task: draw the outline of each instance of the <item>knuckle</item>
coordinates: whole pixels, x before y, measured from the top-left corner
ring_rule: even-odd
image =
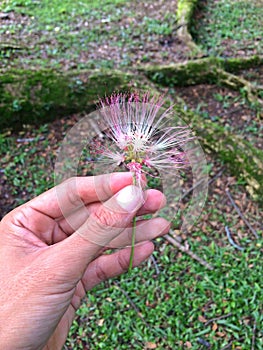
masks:
[[[107,273],[105,271],[103,267],[104,266],[99,263],[97,263],[96,266],[96,276],[99,281],[104,281],[108,279]]]
[[[67,195],[68,201],[73,207],[78,207],[82,205],[83,203],[81,199],[80,195],[77,190],[77,178],[75,177],[73,177],[66,181],[66,185],[65,190]]]
[[[122,254],[118,254],[118,256],[117,261],[122,271],[126,271],[128,268],[128,266],[129,262],[126,255]]]
[[[106,210],[101,210],[99,211],[94,213],[96,223],[101,229],[106,230],[104,229],[115,227],[117,223],[119,220],[118,215],[110,211]]]

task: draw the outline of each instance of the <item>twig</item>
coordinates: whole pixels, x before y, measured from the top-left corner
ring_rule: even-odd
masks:
[[[182,197],[179,199],[182,200],[186,197],[197,187],[205,181],[204,179],[200,179],[197,183],[184,193]]]
[[[140,310],[135,304],[129,296],[126,291],[119,286],[118,282],[114,281],[113,284],[121,291],[128,301],[130,305],[136,312],[138,316],[148,328],[152,330],[151,326],[147,323],[141,314],[141,312]]]
[[[210,264],[198,256],[190,250],[185,246],[181,244],[173,238],[168,234],[167,234],[163,236],[167,241],[176,247],[181,251],[187,254],[192,258],[197,261],[202,265],[206,267],[207,269],[212,270],[214,269]],[[172,232],[171,229],[169,233],[172,235]]]
[[[42,141],[46,138],[43,136],[39,136],[41,137],[24,138],[18,138],[16,141],[19,143],[23,143],[37,141]]]
[[[217,174],[212,178],[209,180],[208,185],[209,185],[222,175],[225,169],[225,166],[221,167]]]
[[[229,226],[225,226],[225,232],[226,232],[229,243],[237,249],[241,251],[245,249],[244,248],[236,244],[233,240],[231,236],[231,233],[228,227]]]
[[[254,319],[253,328],[253,332],[252,341],[251,350],[255,350],[256,335],[256,319]]]
[[[157,276],[158,275],[160,274],[160,270],[157,263],[156,262],[156,261],[153,255],[152,256],[151,254],[150,259],[152,262],[155,268]]]
[[[227,115],[235,113],[241,111],[243,109],[243,105],[242,107],[239,107],[229,111],[224,111],[224,113],[220,115],[219,116],[219,117],[223,117]]]
[[[232,340],[228,343],[230,344],[228,344],[221,349],[222,350],[226,350],[230,348],[232,346],[233,340]]]
[[[233,315],[231,314],[233,313],[227,313],[229,314],[219,316],[211,319],[207,321],[204,325],[206,326],[209,325],[209,324],[219,320],[227,318]]]
[[[229,191],[227,190],[226,189],[226,193],[228,197],[229,198],[231,203],[235,209],[238,214],[247,226],[249,229],[257,239],[259,238],[258,234],[256,232],[247,220],[242,213],[239,208],[234,201]]]

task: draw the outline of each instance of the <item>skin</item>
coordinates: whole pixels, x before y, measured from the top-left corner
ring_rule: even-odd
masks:
[[[133,203],[133,209],[124,209],[119,203],[121,191],[132,188],[132,173],[121,173],[94,177],[73,178],[50,190],[14,210],[4,217],[0,223],[0,278],[1,282],[0,299],[0,348],[6,350],[61,349],[65,342],[76,311],[87,291],[103,281],[126,272],[129,264],[130,248],[122,248],[111,254],[104,255],[106,247],[124,247],[130,245],[132,217],[154,212],[165,205],[165,198],[161,192],[154,190],[143,191],[137,188]],[[135,248],[134,266],[138,265],[152,254],[154,247],[151,240],[169,231],[169,223],[160,217],[146,221],[138,219],[136,234],[137,244]],[[60,193],[60,203],[56,193]],[[63,214],[60,208],[63,203]]]

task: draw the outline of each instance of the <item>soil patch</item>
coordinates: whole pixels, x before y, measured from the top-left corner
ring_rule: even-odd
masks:
[[[187,46],[178,39],[176,33],[177,26],[176,19],[177,0],[167,1],[163,0],[142,2],[138,0],[117,5],[108,12],[101,9],[92,10],[88,12],[84,16],[74,15],[69,19],[65,19],[60,22],[52,22],[52,18],[44,21],[28,15],[14,12],[2,13],[2,28],[0,32],[2,42],[7,44],[2,49],[2,67],[16,66],[26,68],[39,67],[48,67],[66,70],[73,68],[116,68],[136,66],[143,63],[160,64],[167,64],[185,60],[194,57]],[[14,43],[13,47],[10,48],[8,43]]]
[[[250,107],[240,93],[228,89],[223,87],[219,87],[215,85],[204,84],[199,85],[180,88],[177,87],[175,90],[178,95],[184,99],[188,107],[203,116],[204,119],[209,119],[222,125],[227,130],[235,134],[239,134],[256,147],[263,149],[263,122],[259,114],[258,108]]]

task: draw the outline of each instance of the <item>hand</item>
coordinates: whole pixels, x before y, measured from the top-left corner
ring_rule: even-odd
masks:
[[[131,222],[134,216],[155,212],[165,204],[164,194],[155,190],[141,191],[138,187],[132,186],[132,173],[115,173],[115,174],[92,177],[73,178],[50,190],[14,210],[4,217],[0,223],[0,279],[1,283],[0,298],[0,348],[6,350],[27,349],[61,349],[65,342],[76,311],[87,291],[102,281],[120,274],[127,270],[129,263],[130,248],[125,248],[108,255],[103,255],[104,246],[126,246],[130,244],[131,230]],[[135,247],[134,266],[139,264],[153,253],[153,245],[150,240],[169,231],[169,223],[161,217],[149,220],[138,220],[136,231],[136,240],[141,243]],[[60,202],[56,195],[60,193]],[[61,209],[63,203],[63,214]]]

